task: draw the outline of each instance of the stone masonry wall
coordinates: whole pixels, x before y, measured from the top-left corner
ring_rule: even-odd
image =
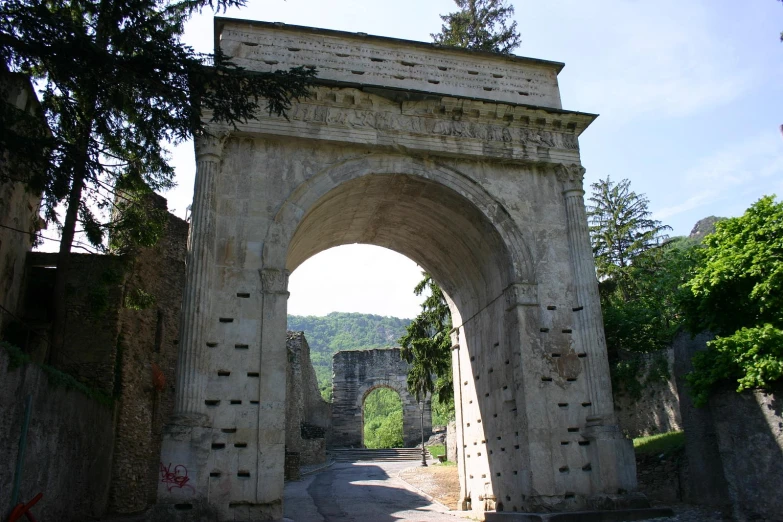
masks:
[[[0,332],[17,315],[22,287],[25,259],[33,244],[33,234],[38,230],[40,197],[28,191],[22,183],[8,181],[0,184],[0,306]],[[19,75],[1,74],[0,83],[3,87],[9,87],[6,99],[1,99],[0,103],[9,103],[19,109],[32,110],[31,106],[37,102],[28,80],[24,79]]]
[[[783,507],[783,497],[780,493],[783,475],[783,386],[779,385],[770,392],[756,390],[737,394],[732,385],[728,383],[713,394],[707,406],[695,409],[687,393],[680,392],[681,405],[686,436],[686,453],[688,460],[688,481],[683,486],[683,497],[687,502],[729,509],[736,520],[779,520]],[[703,333],[692,340],[686,334],[675,340],[676,374],[680,390],[684,390],[684,376],[692,369],[691,358],[695,352],[705,349],[710,336]]]
[[[120,257],[88,254],[71,254],[71,264],[67,287],[67,309],[64,346],[62,350],[62,370],[88,385],[108,395],[114,395],[117,375],[117,344],[120,331],[120,311],[123,305],[125,272],[127,260]],[[26,348],[37,361],[45,362],[48,348],[47,333],[53,318],[53,310],[51,298],[56,272],[56,253],[33,252],[28,255],[23,318],[25,323],[39,328],[42,334],[34,338],[36,342]]]
[[[419,404],[407,390],[407,378],[408,364],[400,358],[399,348],[391,349],[358,350],[337,352],[333,357],[333,389],[331,447],[363,447],[363,407],[366,396],[376,388],[385,387],[394,390],[399,394],[403,408],[403,438],[405,446],[414,447],[421,439],[420,416]],[[431,415],[429,397],[424,406],[424,438],[431,436]]]
[[[89,386],[116,398],[116,433],[108,510],[117,513],[130,513],[142,511],[155,502],[160,463],[161,430],[173,409],[180,307],[184,285],[188,223],[170,214],[164,233],[157,246],[137,250],[124,256],[73,254],[68,286],[68,307],[63,370]],[[24,316],[25,323],[36,325],[45,333],[27,349],[37,360],[43,360],[47,342],[45,332],[51,320],[51,296],[56,268],[56,254],[34,252],[29,254]],[[154,297],[154,304],[135,310],[130,299],[138,289]],[[150,195],[152,205],[165,209],[167,200],[157,195]]]
[[[38,520],[64,521],[77,520],[93,520],[104,513],[108,503],[113,445],[113,408],[101,404],[78,391],[68,391],[53,385],[42,368],[29,364],[10,370],[8,353],[0,347],[0,446],[3,450],[0,464],[0,516],[5,517],[11,507],[11,495],[27,396],[32,394],[32,407],[25,451],[19,501],[29,502],[38,492],[43,492],[43,497],[31,511]]]
[[[303,332],[292,332],[288,331],[286,346],[288,355],[286,409],[286,460],[291,453],[297,453],[301,466],[325,462],[326,433],[329,428],[331,419],[331,405],[323,400],[318,389],[317,379],[310,358],[309,346]]]
[[[633,438],[655,434],[682,430],[682,424],[677,387],[674,377],[674,351],[670,348],[665,352],[670,378],[663,382],[657,381],[646,385],[639,400],[614,390],[615,414],[621,429],[626,436]],[[652,359],[649,359],[641,379],[646,377]]]
[[[161,433],[164,425],[173,410],[180,308],[185,278],[185,260],[187,244],[188,223],[170,214],[163,238],[154,247],[141,249],[131,256],[123,293],[127,296],[139,288],[155,297],[155,304],[143,310],[135,310],[124,307],[119,310],[120,334],[118,340],[118,379],[115,384],[118,396],[118,413],[110,507],[112,512],[129,513],[141,511],[156,501],[157,482],[159,477]],[[164,198],[155,196],[156,204],[165,210],[167,204]]]

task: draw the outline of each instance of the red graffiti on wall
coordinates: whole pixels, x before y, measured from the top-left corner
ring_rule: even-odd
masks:
[[[188,484],[189,480],[188,471],[186,467],[182,465],[177,465],[172,468],[171,464],[165,466],[161,461],[160,465],[161,483],[166,484],[169,492],[175,488],[182,489],[186,488],[195,493],[194,488]]]

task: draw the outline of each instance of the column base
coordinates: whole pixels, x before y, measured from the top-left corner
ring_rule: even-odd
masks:
[[[175,512],[191,512],[195,509],[207,504],[208,496],[208,482],[209,478],[208,461],[210,455],[212,438],[212,429],[207,427],[171,423],[166,425],[163,431],[159,469],[157,502],[161,507],[168,506]],[[176,419],[181,421],[182,417]]]
[[[590,442],[590,451],[593,479],[593,492],[598,495],[622,495],[637,490],[636,466],[635,455],[632,441],[623,437],[618,426],[601,424],[597,418],[588,418],[588,422],[581,435]]]
[[[489,512],[485,513],[485,522],[617,522],[632,521],[674,516],[674,512],[668,508],[642,508],[638,509],[625,509],[610,511],[585,511],[565,513],[505,513]]]
[[[513,507],[503,503],[498,503],[495,507],[495,512],[499,513],[503,512],[514,513],[539,514],[545,513],[562,514],[588,512],[599,512],[649,508],[650,504],[646,496],[638,492],[624,494],[560,495],[545,495],[527,496],[518,507],[518,511],[510,511]]]

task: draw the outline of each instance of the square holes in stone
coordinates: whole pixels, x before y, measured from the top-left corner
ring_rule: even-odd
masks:
[[[218,319],[220,323],[231,323],[235,320],[232,318],[231,318],[222,317]]]

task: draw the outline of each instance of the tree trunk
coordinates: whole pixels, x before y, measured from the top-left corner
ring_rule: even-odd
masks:
[[[55,285],[52,298],[54,306],[54,315],[52,327],[52,335],[49,347],[48,363],[56,367],[62,366],[64,362],[63,358],[65,347],[65,334],[67,323],[67,281],[69,274],[71,249],[75,235],[75,231],[84,183],[86,163],[86,148],[85,151],[85,164],[79,173],[75,174],[68,200],[65,220],[63,226],[60,247],[58,255]]]

